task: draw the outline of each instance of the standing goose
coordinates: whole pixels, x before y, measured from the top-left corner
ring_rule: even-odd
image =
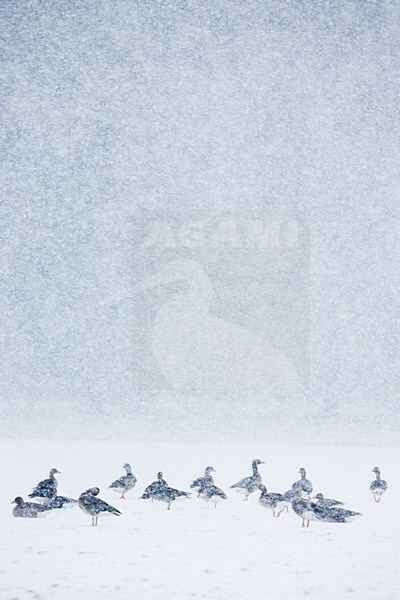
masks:
[[[148,486],[147,486],[142,495],[139,499],[150,499],[154,500],[154,494],[161,489],[166,488],[168,485],[165,479],[163,479],[163,472],[157,472],[157,480],[153,482]]]
[[[370,485],[370,490],[374,498],[374,502],[380,502],[382,495],[388,490],[388,485],[386,481],[381,479],[381,476],[379,467],[374,467],[373,471],[375,474],[376,478]]]
[[[32,492],[28,497],[33,498],[43,498],[47,502],[53,498],[57,495],[57,491],[58,483],[54,475],[57,473],[59,474],[60,472],[57,468],[52,468],[49,473],[49,478],[39,482]]]
[[[248,500],[249,495],[257,490],[262,483],[262,479],[260,474],[258,470],[258,465],[265,464],[265,462],[257,458],[252,461],[252,469],[253,473],[252,476],[245,477],[236,483],[229,487],[232,489],[234,489],[245,496],[244,500]]]
[[[317,505],[303,498],[299,489],[298,491],[297,489],[298,495],[292,499],[292,509],[298,516],[302,518],[302,527],[309,527],[310,522],[311,520],[316,521],[320,520],[318,514]],[[319,510],[322,512],[322,509]]]
[[[129,491],[133,489],[136,485],[137,479],[132,473],[131,466],[127,463],[125,463],[122,468],[124,468],[127,474],[112,482],[109,487],[110,488],[121,494],[120,498],[125,500],[125,494]]]
[[[142,499],[146,499],[151,498],[156,501],[162,502],[167,504],[167,510],[170,510],[172,503],[178,499],[184,499],[190,497],[190,493],[173,488],[169,487],[160,487],[155,491],[153,492],[151,496],[145,493],[142,495]]]
[[[302,518],[302,527],[309,527],[310,520],[333,523],[347,523],[353,521],[357,516],[361,516],[361,513],[341,508],[332,507],[330,508],[322,507],[317,504],[298,496],[292,500],[292,508],[295,513]]]
[[[223,490],[213,484],[209,485],[206,485],[200,488],[198,493],[198,497],[202,499],[206,502],[211,502],[214,504],[214,508],[216,508],[219,502],[224,501],[222,500],[227,500],[227,496]]]
[[[42,504],[28,502],[24,502],[23,497],[16,497],[12,502],[12,504],[16,504],[12,511],[14,517],[31,518],[35,518],[44,516],[53,509],[49,506],[46,506]]]
[[[292,484],[292,489],[294,490],[298,490],[302,493],[306,494],[310,500],[310,498],[313,490],[313,485],[311,481],[306,478],[306,471],[304,468],[300,468],[299,472],[301,475],[301,479]]]
[[[88,514],[92,517],[92,526],[98,526],[98,517],[110,514],[118,516],[121,516],[121,512],[104,501],[97,497],[100,491],[98,487],[90,488],[81,494],[78,500],[78,505],[82,511]]]
[[[153,501],[158,501],[163,502],[167,504],[167,509],[170,510],[172,503],[176,500],[190,497],[190,493],[184,492],[168,486],[167,482],[163,478],[163,473],[159,472],[157,476],[157,480],[149,485],[145,490],[140,498],[141,499],[150,499]]]
[[[278,493],[268,493],[266,486],[261,484],[259,487],[261,494],[259,501],[260,505],[271,510],[272,510],[272,517],[279,517],[283,510],[288,510],[288,505],[290,501],[284,494]],[[275,513],[278,511],[278,514]]]
[[[190,486],[190,488],[197,488],[202,489],[208,486],[213,486],[214,482],[212,475],[209,473],[214,472],[215,472],[215,469],[211,466],[207,466],[205,470],[205,475],[194,480]]]

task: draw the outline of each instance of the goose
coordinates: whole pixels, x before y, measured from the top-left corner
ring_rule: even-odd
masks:
[[[322,508],[330,508],[334,506],[342,505],[345,503],[329,498],[325,498],[323,494],[322,493],[318,493],[313,499],[317,500],[317,505],[321,507]]]
[[[262,483],[262,479],[260,474],[258,470],[258,465],[265,464],[265,462],[257,458],[252,461],[252,469],[253,473],[252,476],[245,477],[236,483],[229,487],[232,489],[234,489],[245,496],[244,500],[248,500],[249,495],[256,491]]]
[[[293,511],[300,517],[302,518],[302,527],[309,527],[310,522],[311,520],[316,521],[320,520],[319,515],[322,511],[321,508],[319,512],[317,509],[317,505],[308,500],[304,499],[301,495],[300,489],[296,491],[298,491],[298,495],[293,498],[291,502]]]
[[[374,502],[380,502],[382,495],[388,490],[388,485],[386,481],[381,479],[381,476],[379,467],[374,467],[373,471],[375,474],[376,478],[370,485],[370,490],[374,498]]]
[[[121,494],[120,498],[125,500],[125,494],[129,491],[133,489],[136,485],[137,479],[132,473],[131,466],[127,463],[125,463],[122,468],[124,468],[127,474],[123,476],[112,482],[109,487],[115,491]]]
[[[272,517],[279,517],[283,510],[288,510],[288,504],[290,503],[290,499],[284,494],[278,493],[268,493],[266,486],[261,484],[259,487],[261,494],[259,501],[260,505],[271,510],[272,510]],[[275,513],[278,511],[278,514]]]
[[[223,490],[213,484],[207,485],[199,489],[198,497],[202,499],[206,502],[211,502],[214,504],[214,508],[216,508],[219,502],[224,501],[222,500],[227,500],[227,496]]]
[[[163,478],[163,472],[159,472],[157,475],[157,480],[149,485],[145,490],[140,498],[145,500],[150,499],[153,501],[158,501],[163,502],[168,504],[167,509],[170,510],[172,503],[176,500],[190,497],[190,493],[184,492],[168,486],[167,482]]]
[[[157,472],[157,480],[153,482],[148,486],[147,486],[142,495],[139,499],[153,499],[154,494],[162,488],[169,487],[165,479],[163,479],[163,472]]]
[[[202,489],[208,486],[213,486],[214,482],[212,475],[209,473],[214,472],[215,472],[215,469],[211,466],[207,466],[205,470],[205,475],[194,480],[190,486],[190,488],[194,489],[197,488]]]
[[[353,521],[356,517],[361,516],[361,513],[341,508],[332,507],[330,508],[322,507],[317,504],[298,496],[297,498],[293,498],[292,503],[293,511],[302,518],[302,527],[309,527],[310,521],[317,521],[333,523],[347,523]]]
[[[56,474],[60,474],[59,470],[55,468],[52,468],[49,473],[49,478],[41,481],[36,486],[28,497],[33,498],[43,498],[46,502],[53,498],[57,495],[57,491],[58,483],[54,475]]]
[[[79,508],[84,512],[88,514],[92,517],[92,526],[98,526],[98,517],[111,514],[117,516],[121,516],[122,514],[119,510],[113,507],[104,501],[97,497],[100,491],[98,487],[93,487],[85,491],[79,496],[78,503]]]
[[[301,479],[293,483],[292,488],[294,490],[298,490],[302,493],[306,494],[310,500],[310,496],[313,490],[313,485],[311,481],[306,478],[306,471],[304,468],[300,468],[299,472],[301,475]]]
[[[170,510],[172,503],[178,499],[190,498],[190,493],[173,488],[166,486],[168,487],[160,487],[154,491],[150,494],[145,492],[144,493],[141,498],[143,499],[147,499],[151,498],[153,500],[166,503],[167,505],[167,510]]]
[[[11,503],[16,505],[13,509],[12,513],[14,517],[31,518],[43,517],[50,511],[53,509],[49,506],[46,506],[42,504],[37,503],[25,502],[22,497],[18,496]]]

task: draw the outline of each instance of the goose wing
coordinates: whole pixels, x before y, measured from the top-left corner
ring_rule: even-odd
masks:
[[[249,476],[240,480],[234,484],[229,487],[232,488],[246,488],[253,484],[254,483],[254,479],[253,476]]]
[[[94,509],[97,514],[101,512],[108,512],[115,515],[120,516],[123,514],[117,509],[99,498],[95,497],[93,500],[92,505]]]
[[[51,498],[57,494],[57,487],[53,479],[46,479],[39,482],[32,492],[29,496],[30,498],[39,497],[44,497]]]

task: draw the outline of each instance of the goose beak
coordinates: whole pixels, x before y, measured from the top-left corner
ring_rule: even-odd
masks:
[[[12,503],[10,504],[16,504],[16,501],[14,500],[10,502]]]

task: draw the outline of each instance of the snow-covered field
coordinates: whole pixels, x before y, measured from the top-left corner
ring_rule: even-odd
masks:
[[[399,452],[396,448],[288,446],[265,443],[208,444],[204,443],[178,444],[19,441],[6,440],[1,443],[0,495],[1,503],[0,599],[5,600],[18,599],[57,600],[78,599],[115,600],[128,598],[153,599],[185,598],[240,599],[254,598],[340,600],[344,598],[366,600],[397,600],[400,596],[399,560],[400,553],[399,528],[400,507]],[[302,529],[300,519],[292,513],[276,519],[258,504],[258,494],[254,494],[247,503],[228,486],[251,472],[250,463],[255,456],[265,460],[260,470],[269,491],[285,491],[298,476],[299,466],[305,466],[316,491],[347,501],[349,507],[363,512],[363,517],[351,524],[310,523],[310,529]],[[12,517],[10,501],[17,495],[27,496],[34,484],[45,477],[52,466],[60,470],[58,493],[75,497],[86,488],[96,485],[101,488],[100,496],[122,510],[124,516],[103,518],[98,528],[91,527],[90,518],[77,508],[52,513],[43,519],[17,519]],[[168,513],[164,504],[139,501],[139,494],[161,468],[170,485],[188,490],[192,479],[200,475],[208,464],[214,465],[216,483],[228,492],[229,500],[215,509],[195,498],[175,504]],[[139,483],[124,502],[106,486],[123,472],[121,465],[130,461]],[[374,465],[379,465],[390,487],[381,504],[374,504],[368,489]]]

